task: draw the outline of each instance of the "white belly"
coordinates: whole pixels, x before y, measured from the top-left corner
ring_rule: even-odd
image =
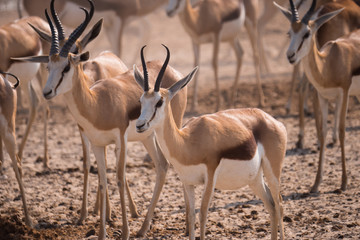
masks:
[[[217,179],[215,186],[217,189],[226,190],[235,190],[250,184],[257,176],[261,166],[261,159],[263,155],[263,148],[261,144],[259,144],[255,155],[252,160],[246,161],[236,160],[222,159],[216,171]]]
[[[239,35],[241,27],[242,27],[244,23],[244,19],[241,17],[233,21],[226,22],[223,26],[220,32],[220,40],[223,41],[228,41],[234,38]],[[193,41],[199,44],[208,43],[212,43],[214,40],[214,34],[212,33],[205,34],[201,35],[199,35],[191,29],[186,26],[184,23],[184,27],[186,31],[191,37]]]

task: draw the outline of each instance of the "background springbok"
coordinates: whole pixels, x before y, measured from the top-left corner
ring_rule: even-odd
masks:
[[[102,17],[104,18],[104,30],[109,41],[112,52],[122,57],[123,40],[125,28],[129,25],[129,23],[135,19],[141,18],[154,11],[167,2],[167,0],[138,0],[134,1],[124,0],[109,1],[101,0],[97,0],[95,3],[96,7],[95,18]],[[71,29],[76,28],[76,23],[81,21],[81,17],[77,13],[78,6],[86,7],[86,0],[63,0],[57,2],[55,6],[64,25]],[[39,16],[44,18],[42,6],[47,6],[50,0],[22,0],[24,10],[31,16]],[[148,28],[144,30],[144,36],[149,30]],[[20,5],[21,0],[18,0]],[[146,24],[145,20],[143,24]]]
[[[41,90],[41,81],[46,78],[46,73],[40,67],[40,63],[22,63],[16,62],[11,59],[13,57],[23,57],[31,55],[40,55],[48,51],[49,45],[46,41],[41,40],[29,25],[28,23],[46,33],[49,32],[48,24],[40,18],[35,16],[13,21],[0,27],[0,48],[1,52],[0,57],[0,70],[15,73],[22,81],[22,90],[25,91],[28,98],[30,106],[27,126],[20,145],[18,154],[21,160],[22,158],[23,150],[33,122],[34,121],[37,108],[42,101]],[[45,103],[44,110],[44,147],[43,166],[47,168],[48,160],[47,145],[46,141],[48,108]]]
[[[335,16],[340,13],[343,9],[332,11],[318,17],[319,10],[315,12],[316,0],[313,0],[311,7],[302,19],[299,19],[296,8],[291,0],[291,12],[285,9],[280,7],[280,9],[291,23],[291,28],[289,32],[291,38],[290,45],[287,51],[287,57],[290,63],[295,64],[301,61],[306,75],[317,91],[318,95],[320,111],[319,128],[318,135],[320,146],[319,163],[315,182],[311,189],[311,192],[317,192],[322,179],[324,159],[325,143],[327,128],[328,100],[335,100],[337,105],[336,110],[336,114],[340,114],[339,127],[339,135],[341,151],[342,175],[341,190],[346,190],[347,180],[345,149],[345,123],[347,111],[349,94],[359,94],[359,89],[357,79],[353,80],[353,76],[357,75],[360,68],[360,31],[358,30],[335,40],[327,42],[320,50],[316,41],[316,33],[321,26]]]
[[[198,2],[192,7],[190,0],[170,0],[166,10],[168,16],[173,16],[178,13],[185,30],[191,38],[194,52],[194,66],[199,66],[200,49],[200,45],[204,43],[212,43],[213,47],[212,68],[213,66],[216,91],[216,110],[220,109],[220,89],[218,75],[218,59],[220,42],[228,42],[234,50],[237,60],[235,80],[231,91],[230,102],[230,106],[234,105],[236,91],[242,63],[243,50],[238,39],[241,28],[245,21],[245,9],[243,1],[232,0],[224,2],[219,0],[213,1],[206,0]],[[264,106],[264,96],[261,85],[260,78],[259,55],[257,49],[257,41],[256,39],[257,33],[253,27],[249,26],[247,27],[254,52],[254,64],[256,71],[256,78],[259,97],[258,104]],[[197,107],[197,77],[195,77],[191,110],[195,111]],[[245,6],[254,11],[249,11],[254,20],[253,25],[257,21],[255,13],[256,7],[252,6],[253,1],[246,1]]]
[[[145,134],[154,130],[161,148],[165,156],[175,168],[184,186],[189,239],[195,239],[194,227],[195,223],[195,206],[194,185],[205,184],[202,197],[200,211],[200,239],[205,239],[205,227],[208,209],[215,188],[233,190],[248,185],[253,191],[264,203],[271,216],[271,239],[277,239],[277,233],[280,228],[280,239],[284,238],[282,214],[282,201],[280,193],[280,175],[286,150],[287,134],[284,125],[259,109],[235,109],[223,111],[190,119],[184,127],[179,129],[175,123],[170,106],[170,100],[193,78],[197,68],[167,89],[159,89],[162,77],[160,72],[153,90],[149,86],[147,69],[143,67],[143,75],[134,65],[134,74],[136,82],[143,88],[144,92],[140,99],[141,105],[141,113],[136,123],[136,129],[138,133]],[[264,174],[267,179],[269,188],[264,181]],[[142,52],[141,57],[144,66],[145,64]],[[167,49],[167,61],[169,58],[169,50]]]
[[[12,161],[12,166],[18,183],[23,204],[23,208],[25,217],[25,222],[27,226],[32,227],[32,221],[27,208],[24,186],[22,179],[21,160],[16,153],[16,143],[15,126],[16,104],[17,98],[15,88],[19,85],[19,81],[17,77],[13,74],[7,73],[0,71],[1,74],[14,76],[17,82],[12,87],[11,83],[0,75],[0,174],[2,171],[2,166],[4,158],[3,154],[2,143],[3,142],[8,153]]]

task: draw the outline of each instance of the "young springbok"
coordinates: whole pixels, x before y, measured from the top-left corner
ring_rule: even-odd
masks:
[[[89,88],[88,83],[88,76],[84,73],[83,64],[89,57],[89,52],[74,54],[69,51],[73,45],[88,25],[90,18],[87,10],[83,9],[86,15],[85,20],[70,36],[60,50],[57,35],[57,31],[48,17],[48,20],[52,35],[52,42],[49,56],[35,57],[34,60],[46,62],[50,74],[42,93],[47,100],[63,94],[68,107],[78,124],[83,139],[90,143],[96,158],[99,171],[100,207],[100,224],[99,239],[104,239],[106,235],[105,220],[105,207],[107,183],[106,174],[105,147],[110,144],[116,144],[115,152],[117,169],[117,179],[120,195],[123,225],[122,230],[122,239],[129,239],[129,229],[125,205],[125,191],[126,181],[125,174],[127,141],[142,141],[155,164],[157,175],[154,192],[146,217],[138,235],[144,235],[149,228],[153,213],[165,180],[168,164],[156,143],[155,136],[151,131],[144,135],[135,132],[135,121],[140,113],[140,104],[138,100],[142,92],[138,85],[132,80],[133,76],[131,71],[126,72],[114,78],[105,79],[98,81]],[[164,84],[168,86],[178,81],[182,76],[175,70],[170,68],[166,70],[159,61],[153,61],[149,63],[151,73],[161,71],[165,78]],[[182,123],[182,119],[186,106],[186,90],[174,102],[174,117],[179,127]]]
[[[313,0],[312,5],[303,18],[300,20],[298,16],[297,10],[292,0],[290,0],[291,11],[278,6],[291,23],[291,27],[289,32],[290,38],[290,44],[287,53],[287,58],[292,65],[301,62],[304,68],[305,74],[317,91],[318,101],[320,108],[318,138],[320,145],[319,163],[315,182],[311,189],[311,192],[317,192],[322,179],[323,172],[325,144],[327,129],[328,100],[336,100],[336,112],[340,112],[339,129],[339,135],[341,151],[342,171],[342,175],[341,190],[346,190],[347,180],[345,149],[345,125],[349,95],[355,94],[359,95],[360,91],[359,86],[359,79],[353,79],[354,76],[359,74],[360,64],[360,30],[353,31],[349,34],[335,40],[327,42],[320,50],[316,38],[316,33],[321,26],[341,12],[344,9],[339,9],[335,11],[329,12],[319,17],[321,8],[315,12],[316,0]]]
[[[2,142],[4,142],[7,151],[12,161],[12,166],[19,186],[22,199],[26,225],[32,227],[32,221],[27,208],[24,186],[22,179],[21,164],[21,160],[16,153],[16,146],[15,123],[15,119],[17,104],[17,97],[15,89],[19,84],[18,78],[14,74],[7,73],[0,71],[0,73],[6,75],[11,75],[16,79],[17,83],[12,86],[2,75],[0,75],[0,173],[2,169],[3,159],[4,161],[3,155]]]
[[[286,149],[287,135],[284,125],[259,109],[231,109],[190,119],[184,127],[179,129],[174,120],[170,102],[176,95],[195,75],[197,67],[187,76],[166,89],[160,89],[161,79],[161,72],[158,77],[153,90],[149,88],[147,69],[143,67],[144,76],[134,65],[134,76],[138,84],[143,88],[144,92],[140,99],[141,105],[141,113],[136,123],[136,129],[138,133],[146,134],[154,130],[159,144],[165,156],[174,167],[184,185],[187,221],[190,239],[195,239],[194,225],[195,219],[195,206],[194,185],[205,184],[202,197],[200,211],[200,239],[205,239],[205,227],[208,210],[215,187],[221,189],[233,190],[248,185],[263,202],[270,214],[271,222],[271,239],[277,239],[277,233],[280,228],[280,238],[284,239],[283,226],[282,199],[280,193],[280,176]],[[269,187],[264,181],[264,175],[268,181]],[[142,63],[145,67],[143,55],[141,52]],[[166,47],[167,51],[167,64],[169,57],[169,51]]]

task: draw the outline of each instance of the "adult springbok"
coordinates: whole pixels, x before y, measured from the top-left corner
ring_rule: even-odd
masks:
[[[22,57],[32,55],[40,55],[48,51],[49,45],[46,41],[41,40],[29,25],[30,24],[45,33],[50,32],[47,23],[40,18],[35,16],[32,16],[13,21],[0,27],[0,48],[1,52],[0,59],[0,71],[12,72],[22,80],[22,89],[26,94],[29,99],[29,112],[27,126],[19,147],[18,156],[22,159],[23,150],[35,117],[36,111],[39,103],[42,103],[41,88],[41,81],[47,77],[41,69],[39,63],[22,63],[16,62],[11,59],[13,57]],[[44,148],[43,165],[47,167],[48,160],[47,141],[46,143],[48,108],[47,104],[44,108]],[[41,91],[35,91],[39,89]]]
[[[322,7],[319,14],[321,15],[329,12],[335,10],[339,9],[344,8],[344,10],[329,21],[324,23],[319,29],[315,35],[318,44],[318,48],[321,49],[328,41],[332,41],[357,29],[360,27],[360,8],[354,1],[350,0],[339,0],[335,1],[329,0],[320,0],[322,1],[317,1],[315,9]],[[306,98],[300,90],[299,99],[299,116],[300,114],[299,123],[299,129],[300,127],[298,138],[297,147],[303,148],[304,142],[304,130],[305,126],[303,106]],[[338,137],[339,110],[337,112],[334,123],[332,138],[333,144],[337,143]],[[305,81],[302,81],[302,85],[308,83],[305,76]],[[307,89],[306,85],[301,87],[300,89]],[[292,84],[294,85],[294,80]],[[300,64],[295,65],[299,66]]]
[[[15,78],[17,82],[12,86],[7,79],[3,78],[0,74],[0,172],[2,172],[2,166],[4,158],[3,154],[2,143],[3,142],[8,153],[12,161],[12,165],[20,190],[21,197],[22,199],[25,218],[25,222],[27,226],[32,227],[32,221],[27,208],[24,186],[22,179],[21,163],[21,159],[17,156],[16,151],[15,119],[16,112],[17,98],[16,92],[14,89],[19,85],[19,81],[17,77],[13,74],[7,73],[0,71],[0,73],[5,75],[9,74]]]
[[[320,146],[319,163],[315,182],[311,189],[311,192],[317,192],[322,179],[323,173],[325,142],[327,130],[328,100],[336,100],[337,107],[335,111],[340,113],[339,128],[339,135],[341,151],[342,171],[342,175],[341,190],[346,190],[347,180],[345,148],[345,123],[347,111],[349,94],[359,94],[358,79],[351,78],[359,73],[360,65],[360,30],[354,31],[347,35],[332,41],[327,42],[320,50],[316,38],[316,32],[323,24],[340,13],[343,9],[334,10],[318,17],[321,8],[315,12],[316,0],[313,0],[312,5],[303,18],[300,20],[298,16],[297,10],[292,1],[290,0],[291,11],[278,6],[291,23],[290,33],[290,45],[287,51],[287,57],[290,63],[295,64],[301,61],[306,75],[317,91],[320,114],[318,135]]]
[[[220,106],[220,91],[218,75],[218,58],[220,42],[228,42],[234,50],[237,60],[235,80],[231,91],[230,104],[232,107],[234,105],[237,86],[242,62],[243,50],[238,39],[241,28],[245,21],[245,9],[243,1],[235,0],[226,1],[216,0],[206,0],[198,2],[192,7],[190,0],[170,0],[166,10],[168,16],[173,16],[178,13],[184,28],[191,38],[194,52],[194,66],[199,66],[200,49],[200,45],[204,43],[213,43],[213,51],[212,66],[214,71],[214,75],[216,88],[216,109],[219,110]],[[254,61],[259,98],[258,102],[260,106],[264,106],[264,95],[261,87],[259,61],[256,41],[257,31],[251,31],[252,27],[248,27],[250,39],[256,39],[251,41],[254,51]],[[197,92],[198,84],[197,77],[195,77],[191,110],[195,111],[198,103],[197,96]],[[252,1],[246,1],[246,4],[251,6]],[[256,23],[256,16],[254,23]]]
[[[271,222],[271,239],[277,239],[277,233],[280,228],[280,239],[284,238],[282,214],[282,201],[280,193],[280,175],[286,150],[287,134],[284,125],[259,109],[237,109],[227,110],[190,119],[186,125],[180,129],[175,123],[172,112],[174,108],[170,108],[170,102],[176,95],[195,75],[197,67],[185,77],[166,89],[160,87],[162,77],[160,73],[153,89],[149,88],[149,83],[147,69],[143,67],[143,76],[136,66],[134,66],[134,76],[138,84],[143,88],[144,92],[140,99],[141,105],[141,113],[136,123],[137,132],[145,135],[154,130],[159,144],[165,156],[174,167],[184,185],[187,221],[190,239],[195,239],[194,223],[195,219],[195,206],[194,185],[205,184],[202,197],[200,211],[200,239],[205,239],[205,227],[208,209],[215,188],[233,190],[248,185],[263,202],[270,214]],[[268,181],[269,187],[264,181],[264,175]],[[145,65],[142,52],[141,57],[144,67]],[[167,48],[167,62],[170,53]]]
[[[104,25],[105,31],[111,47],[112,52],[122,57],[123,37],[125,29],[133,19],[142,17],[154,11],[167,2],[167,0],[138,0],[134,1],[124,0],[109,1],[101,0],[97,0],[96,3],[96,13],[97,15],[105,18]],[[56,3],[56,7],[64,25],[72,28],[76,28],[76,23],[80,21],[79,16],[76,12],[79,6],[86,7],[86,1],[82,0],[63,0]],[[50,0],[23,0],[23,6],[27,13],[32,16],[38,16],[43,17],[43,6],[47,6]]]
[[[89,61],[84,64],[84,71],[88,76],[88,86],[90,86],[97,80],[118,75],[128,70],[124,63],[115,55],[109,52],[103,52],[93,60]],[[80,217],[78,223],[82,223],[86,218],[88,214],[88,188],[89,186],[88,177],[90,166],[89,142],[82,136],[80,130],[80,134],[82,139],[84,172],[84,180],[83,199]],[[100,32],[103,20],[101,18],[93,27],[81,40],[76,40],[71,47],[70,51],[75,53],[82,52],[89,42],[96,38]],[[58,36],[59,43],[62,47],[66,42],[65,34],[60,19],[59,19],[54,7],[54,0],[52,0],[50,6],[52,17],[54,20]],[[12,58],[13,61],[47,62],[48,56],[39,56],[33,57]],[[43,40],[51,42],[52,36],[33,25],[29,23],[31,27],[35,30]],[[130,204],[130,209],[132,217],[137,217],[138,214],[130,192],[128,190],[128,195]],[[108,193],[107,196],[107,207],[106,216],[109,221],[110,219],[111,211]],[[94,6],[91,0],[87,0],[91,6],[89,19],[93,18]],[[99,192],[98,190],[97,200],[95,206],[95,213],[97,213],[99,208]],[[128,189],[128,185],[126,185],[127,189]]]
[[[144,145],[155,164],[157,175],[154,193],[146,217],[138,235],[144,235],[149,228],[155,207],[165,180],[168,164],[156,143],[154,134],[150,132],[145,135],[135,133],[135,121],[140,113],[140,105],[139,101],[142,91],[131,79],[133,78],[131,72],[126,72],[114,78],[105,79],[98,81],[89,88],[88,83],[88,76],[84,73],[83,64],[89,57],[89,52],[74,54],[69,51],[73,45],[88,25],[90,18],[87,10],[83,9],[86,15],[85,20],[70,36],[60,50],[57,31],[50,19],[48,19],[52,34],[52,42],[49,56],[34,57],[34,61],[47,62],[49,73],[48,80],[43,90],[44,98],[50,99],[63,94],[68,107],[78,124],[81,132],[82,137],[85,141],[90,143],[96,158],[99,171],[100,207],[100,224],[99,239],[104,239],[106,235],[105,220],[105,207],[107,183],[106,172],[105,149],[108,144],[116,144],[115,150],[117,170],[117,180],[120,193],[123,225],[122,234],[123,239],[129,239],[129,230],[125,204],[125,192],[126,180],[125,176],[126,150],[127,141],[141,141]],[[159,61],[149,62],[151,73],[161,71],[165,78],[165,85],[169,86],[180,79],[181,75],[175,69],[165,69]],[[174,117],[180,127],[182,123],[182,119],[186,106],[186,91],[174,101]]]

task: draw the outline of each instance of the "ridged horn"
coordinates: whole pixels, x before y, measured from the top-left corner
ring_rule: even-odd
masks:
[[[302,22],[307,25],[310,19],[314,12],[316,5],[316,0],[313,0],[312,3],[312,4],[310,8],[307,12],[302,19]]]
[[[88,24],[90,19],[89,20],[89,15],[88,11],[84,8],[80,8],[85,12],[86,16],[85,19],[82,24],[79,25],[70,35],[67,41],[62,48],[59,55],[66,58],[72,46],[81,35],[84,31]]]
[[[168,47],[163,44],[161,45],[164,46],[166,48],[167,54],[165,61],[159,73],[155,83],[154,91],[157,92],[159,91],[161,82],[167,66],[170,58],[170,52],[168,48]]]
[[[144,79],[144,91],[149,91],[149,87],[148,74],[147,68],[145,60],[143,51],[146,46],[145,44],[141,49],[141,60],[143,69]]]
[[[52,38],[50,51],[49,55],[51,56],[58,53],[59,51],[59,46],[58,35],[56,29],[55,29],[51,20],[48,14],[47,9],[45,9],[45,15],[50,27],[51,31],[51,38]]]
[[[299,15],[294,3],[293,0],[289,0],[290,4],[290,7],[292,15],[292,20],[290,21],[295,22],[299,21]]]
[[[11,73],[7,72],[0,71],[1,74],[5,75],[9,75],[15,78],[16,79],[16,83],[13,85],[13,89],[16,89],[18,86],[20,82],[18,78],[18,77]]]
[[[61,23],[59,18],[55,10],[54,5],[54,1],[56,0],[52,0],[50,6],[50,8],[53,20],[55,24],[58,34],[58,40],[61,41],[65,39],[65,35],[64,30]]]

